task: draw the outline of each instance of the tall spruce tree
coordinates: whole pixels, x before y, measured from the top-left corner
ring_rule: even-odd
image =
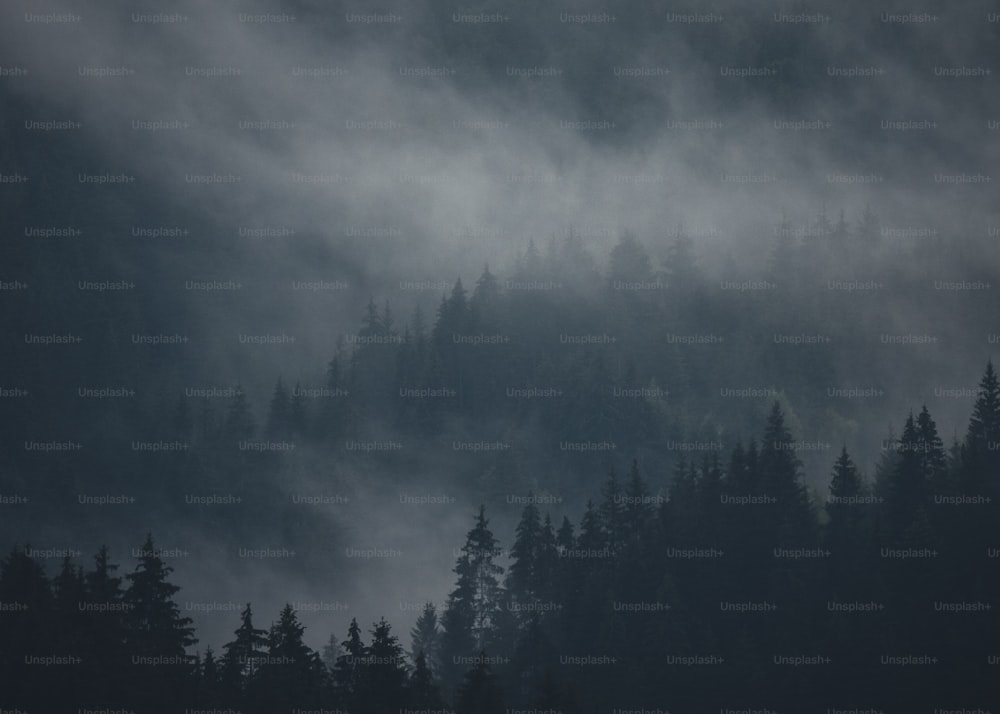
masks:
[[[407,674],[403,656],[403,649],[395,636],[391,634],[391,628],[384,618],[373,625],[371,643],[369,647],[360,685],[361,695],[360,711],[381,712],[399,712],[405,708],[407,697]]]
[[[807,490],[802,481],[801,463],[797,457],[792,435],[785,424],[784,416],[779,402],[775,401],[769,414],[761,445],[759,465],[761,477],[761,489],[764,495],[774,499],[769,508],[773,521],[769,529],[773,547],[781,546],[800,547],[812,544],[815,539],[815,518]]]
[[[342,646],[343,653],[339,656],[334,671],[333,680],[340,699],[347,711],[352,712],[361,711],[357,708],[362,703],[364,670],[367,660],[368,648],[362,640],[361,631],[356,618],[352,618],[349,626],[347,638],[343,641]]]
[[[499,581],[504,569],[493,561],[500,555],[498,543],[488,525],[484,506],[480,506],[474,527],[469,531],[454,570],[458,577],[454,588],[448,597],[443,618],[442,646],[444,663],[443,673],[446,686],[454,686],[462,669],[462,663],[477,652],[495,644],[498,623],[501,613],[503,592]]]
[[[474,665],[466,674],[457,691],[455,702],[455,714],[500,714],[505,711],[503,703],[503,695],[497,678],[489,664],[489,660],[485,652],[481,652]]]
[[[540,513],[534,502],[533,494],[529,491],[527,504],[522,511],[520,520],[515,530],[515,537],[511,552],[512,562],[508,569],[505,584],[508,595],[514,603],[530,603],[538,596],[538,561],[541,537]]]
[[[144,673],[141,686],[131,693],[138,703],[144,706],[166,706],[183,700],[192,670],[192,659],[185,650],[196,643],[191,619],[181,615],[179,607],[173,598],[180,588],[167,580],[174,569],[165,564],[156,548],[151,534],[147,534],[146,540],[138,553],[138,562],[134,571],[126,575],[129,584],[122,598],[128,609],[124,612],[126,647],[133,665],[141,667]]]
[[[306,645],[303,639],[304,627],[298,620],[296,611],[287,603],[280,612],[278,621],[271,625],[267,638],[267,652],[258,673],[258,677],[253,688],[255,702],[264,711],[275,711],[313,708],[321,703],[324,690],[326,671],[318,654]]]
[[[433,673],[439,673],[441,665],[441,633],[436,606],[430,602],[426,602],[411,632],[411,639],[410,658],[414,663],[422,654],[426,667]]]
[[[234,631],[235,639],[224,646],[221,662],[220,675],[222,686],[228,695],[236,696],[246,691],[254,679],[261,662],[266,653],[267,643],[267,631],[254,627],[251,604],[247,603],[241,614],[241,625]]]
[[[286,438],[290,435],[291,427],[291,399],[288,391],[284,384],[283,379],[279,376],[274,388],[269,408],[266,431],[268,436],[272,438]]]

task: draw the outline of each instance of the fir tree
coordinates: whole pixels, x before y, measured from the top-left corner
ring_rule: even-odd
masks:
[[[372,637],[361,681],[362,699],[361,711],[382,712],[399,712],[405,707],[407,674],[403,659],[403,649],[399,644],[397,638],[391,634],[391,626],[383,619],[376,623],[371,633]]]
[[[498,543],[489,528],[484,506],[480,506],[475,525],[469,532],[454,570],[457,576],[456,586],[449,595],[444,614],[442,643],[445,679],[446,683],[452,684],[456,681],[457,663],[494,643],[502,604],[502,589],[499,581],[504,569],[493,561],[499,554]]]
[[[502,691],[496,677],[488,663],[489,660],[484,651],[476,659],[475,665],[467,672],[460,685],[456,696],[455,707],[456,714],[501,714],[504,710]]]
[[[515,530],[515,537],[511,552],[512,563],[508,569],[505,586],[510,597],[520,603],[532,602],[537,596],[538,579],[537,575],[541,528],[540,515],[537,507],[534,503],[533,494],[529,491],[527,504],[522,511],[520,520]]]
[[[434,679],[433,671],[429,666],[422,650],[414,660],[415,664],[408,683],[409,695],[409,709],[428,711],[443,710],[445,705]]]
[[[304,628],[298,620],[296,613],[290,604],[286,604],[280,613],[278,621],[272,625],[267,637],[267,654],[258,673],[257,685],[254,689],[255,700],[266,711],[287,710],[297,708],[309,708],[320,703],[324,688],[326,671],[317,653],[311,650],[303,641]]]
[[[432,672],[439,672],[441,664],[440,658],[441,654],[441,634],[436,607],[433,603],[426,603],[411,632],[411,645],[410,654],[411,660],[415,662],[422,654],[424,658],[426,667]]]
[[[182,700],[191,674],[191,660],[185,649],[196,643],[191,619],[181,616],[179,607],[172,597],[181,589],[167,580],[174,569],[165,564],[155,548],[151,533],[147,537],[138,554],[138,563],[134,571],[125,576],[129,583],[122,600],[127,607],[124,614],[126,648],[134,665],[145,663],[148,674],[143,678],[142,687],[131,694],[145,707],[156,703],[163,705]]]
[[[363,694],[363,678],[368,649],[361,638],[361,630],[355,618],[351,619],[347,637],[342,644],[343,653],[339,656],[334,670],[333,681],[348,711],[360,711],[356,708],[361,702]]]
[[[770,508],[775,520],[772,528],[773,546],[801,547],[810,544],[814,538],[815,518],[807,491],[801,480],[801,464],[796,455],[792,436],[784,422],[784,416],[779,403],[775,400],[768,418],[760,451],[761,488],[765,496],[775,499]]]
[[[270,404],[267,421],[267,435],[272,438],[284,438],[289,435],[291,424],[291,399],[281,377],[279,377],[275,386]]]
[[[151,534],[148,535],[138,555],[138,563],[134,571],[125,577],[130,583],[122,599],[128,605],[126,612],[127,640],[133,654],[151,655],[182,656],[186,654],[186,648],[196,643],[191,619],[180,615],[180,609],[172,597],[181,589],[167,580],[174,569],[165,564],[154,545]]]
[[[246,394],[242,386],[237,385],[235,392],[230,404],[223,430],[223,437],[235,447],[235,442],[250,439],[254,434],[256,427]]]
[[[267,631],[254,627],[251,604],[247,603],[241,614],[241,625],[234,631],[235,639],[225,645],[221,662],[221,680],[227,692],[233,694],[245,691],[254,678],[267,647]]]

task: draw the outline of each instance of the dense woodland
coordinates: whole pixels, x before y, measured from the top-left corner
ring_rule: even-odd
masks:
[[[998,626],[991,607],[1000,586],[997,528],[1000,497],[1000,382],[989,363],[964,438],[946,447],[927,408],[906,418],[901,435],[884,454],[871,480],[863,477],[845,448],[833,464],[828,494],[821,504],[810,499],[781,406],[775,401],[760,435],[728,453],[679,463],[666,499],[652,495],[636,461],[624,475],[611,472],[575,524],[568,517],[557,523],[532,502],[523,508],[513,544],[499,543],[481,506],[455,564],[455,585],[444,603],[428,603],[407,641],[385,621],[351,624],[318,653],[307,647],[293,606],[289,604],[264,628],[250,604],[233,619],[233,638],[219,648],[201,643],[177,605],[168,567],[148,536],[133,568],[122,573],[104,548],[88,568],[68,558],[51,578],[28,546],[14,546],[0,569],[0,642],[6,705],[53,712],[85,707],[147,711],[230,708],[246,712],[328,710],[368,714],[452,710],[461,714],[518,710],[589,712],[619,710],[710,711],[718,708],[918,710],[922,707],[995,706]]]
[[[990,290],[935,290],[935,280],[988,280],[988,266],[973,259],[982,241],[944,237],[902,241],[886,238],[873,211],[852,218],[819,216],[803,225],[777,224],[759,266],[708,262],[681,226],[652,248],[628,233],[618,241],[603,267],[572,231],[540,248],[529,242],[514,265],[484,269],[475,281],[456,281],[434,306],[393,307],[410,293],[372,295],[355,329],[340,329],[323,344],[240,345],[238,335],[300,335],[288,321],[301,314],[294,304],[275,311],[261,304],[261,293],[188,295],[164,302],[149,293],[80,292],[72,275],[87,275],[111,259],[143,270],[160,261],[154,280],[179,287],[192,275],[177,266],[200,261],[201,247],[180,243],[169,258],[160,246],[71,248],[42,242],[14,252],[10,275],[47,274],[45,289],[22,292],[3,346],[8,383],[31,397],[0,402],[4,425],[0,456],[9,490],[31,497],[69,524],[101,517],[77,506],[73,494],[83,491],[126,493],[183,523],[191,517],[184,494],[237,493],[245,498],[254,518],[222,519],[212,537],[246,542],[245,526],[267,527],[305,549],[318,525],[278,507],[306,473],[323,473],[325,482],[349,492],[357,481],[381,480],[445,488],[475,503],[530,490],[584,500],[610,466],[623,470],[637,457],[658,491],[667,486],[685,446],[726,452],[755,431],[773,398],[781,402],[814,496],[825,488],[825,474],[841,443],[870,465],[901,426],[897,416],[913,401],[926,403],[950,425],[957,424],[975,392],[965,376],[989,355],[988,334],[966,324],[989,325],[995,302]],[[250,286],[270,268],[267,251],[244,255],[242,279]],[[25,345],[25,335],[79,334],[78,344]],[[11,537],[18,537],[33,520],[31,507],[10,510]],[[80,399],[79,388],[134,390],[122,398]],[[500,442],[510,447],[462,455],[455,442]],[[122,533],[145,529],[138,508],[121,513]],[[68,251],[81,265],[57,275],[56,251]],[[53,442],[81,444],[73,450],[28,450],[24,444]],[[186,338],[150,347],[133,340],[151,335]],[[883,335],[935,339],[911,344],[884,344]],[[575,450],[586,443],[614,445],[602,453]],[[723,289],[722,283],[766,285],[764,289]],[[308,324],[329,328],[311,307]],[[366,448],[374,442],[402,444],[399,449]],[[308,252],[317,246],[304,237],[296,248]]]
[[[825,10],[748,3],[534,2],[287,0],[259,5],[283,17],[244,23],[244,7],[181,1],[169,22],[148,2],[79,0],[7,9],[0,31],[0,713],[523,714],[894,714],[999,711],[1000,633],[1000,386],[989,359],[999,341],[993,154],[1000,94],[982,90],[995,61],[997,14],[988,8],[925,0],[917,7],[844,0]],[[347,548],[400,546],[408,558],[359,563]],[[320,593],[352,607],[319,617],[292,604]],[[289,548],[295,558],[243,559],[240,549]],[[228,600],[233,607],[208,617],[183,605]],[[402,506],[401,496],[444,496],[448,505]]]

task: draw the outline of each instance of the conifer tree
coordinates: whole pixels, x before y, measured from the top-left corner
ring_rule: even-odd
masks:
[[[357,707],[361,702],[363,695],[363,683],[364,669],[367,660],[368,648],[363,642],[356,618],[352,618],[349,626],[347,639],[343,640],[342,647],[343,653],[339,656],[334,671],[333,680],[347,711],[351,712],[358,711]]]
[[[279,377],[275,386],[270,404],[267,421],[267,435],[272,438],[283,438],[288,436],[290,430],[291,414],[291,403],[290,396],[282,378]]]
[[[272,624],[267,637],[267,653],[259,670],[256,684],[253,688],[255,701],[266,711],[286,710],[299,708],[306,709],[319,705],[326,680],[326,671],[318,655],[305,644],[303,638],[304,628],[298,620],[297,615],[290,604],[286,604],[280,613],[278,621]]]
[[[455,714],[500,714],[505,711],[503,703],[503,694],[498,681],[489,664],[488,658],[483,650],[476,660],[474,666],[467,672],[458,689],[455,704]]]
[[[362,702],[359,706],[360,711],[383,712],[399,712],[405,707],[407,694],[406,688],[407,674],[403,658],[403,649],[396,637],[391,634],[391,626],[382,618],[371,630],[372,636],[360,685]]]
[[[775,500],[768,509],[774,519],[769,535],[773,540],[771,547],[779,546],[800,547],[811,544],[815,536],[815,518],[807,491],[801,480],[801,463],[796,455],[792,436],[785,424],[784,417],[779,402],[775,401],[768,418],[761,445],[759,465],[761,477],[761,489],[763,494]]]
[[[166,565],[156,549],[151,534],[148,534],[138,556],[138,563],[134,571],[125,577],[130,582],[122,600],[129,605],[126,612],[127,640],[132,654],[178,656],[186,655],[186,648],[196,643],[191,619],[180,615],[180,609],[172,597],[181,589],[167,580],[174,569]]]
[[[233,694],[245,691],[254,678],[266,651],[267,643],[267,631],[254,627],[251,604],[247,603],[241,614],[241,625],[234,631],[235,639],[224,646],[220,675],[222,683],[228,693]]]
[[[457,576],[456,586],[449,595],[443,618],[442,652],[444,661],[444,683],[453,686],[460,671],[459,664],[476,652],[494,644],[502,605],[503,594],[499,579],[503,574],[503,568],[493,561],[499,554],[498,543],[489,528],[484,506],[480,506],[475,525],[469,532],[454,570]]]
[[[624,491],[613,467],[601,490],[600,518],[603,531],[607,534],[608,543],[613,553],[618,553],[624,545],[626,538],[626,516],[624,504]]]
[[[252,438],[255,432],[256,426],[245,391],[241,385],[237,385],[228,410],[223,430],[223,436],[231,446],[235,447],[235,442]]]
[[[649,496],[649,489],[640,474],[637,460],[633,459],[624,493],[625,500],[624,517],[625,524],[624,528],[626,541],[631,544],[638,544],[649,523],[652,516],[652,509]]]
[[[179,607],[172,597],[181,589],[167,580],[174,569],[166,565],[155,547],[151,534],[147,534],[146,539],[138,555],[138,562],[134,571],[126,575],[129,584],[123,596],[127,608],[124,613],[126,649],[134,666],[141,666],[144,673],[141,687],[131,695],[142,705],[152,705],[155,701],[162,705],[182,700],[192,672],[191,659],[185,649],[196,643],[191,619],[181,615]]]
[[[533,494],[529,491],[527,504],[522,511],[520,520],[515,530],[515,537],[511,552],[512,562],[508,570],[505,584],[509,597],[514,601],[522,604],[533,601],[537,596],[538,577],[537,576],[539,549],[541,537],[541,525],[539,511],[532,498]]]
[[[435,682],[433,672],[429,666],[422,650],[415,659],[414,669],[410,676],[408,686],[408,694],[409,708],[415,710],[432,711],[444,709],[445,703]]]
[[[410,656],[414,663],[419,656],[423,655],[426,667],[433,673],[439,672],[441,665],[441,632],[439,626],[439,619],[435,605],[427,601],[411,632],[411,643]]]

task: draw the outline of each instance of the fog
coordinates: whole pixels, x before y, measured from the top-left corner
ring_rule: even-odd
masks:
[[[717,22],[684,22],[645,4],[606,10],[594,4],[476,7],[429,2],[386,5],[182,1],[170,5],[49,0],[5,6],[0,23],[0,66],[27,70],[2,79],[4,136],[63,142],[75,151],[72,173],[135,177],[109,189],[122,201],[152,208],[142,225],[108,216],[107,227],[78,239],[85,244],[137,241],[130,229],[176,228],[184,234],[154,238],[160,275],[127,258],[93,279],[132,279],[162,317],[155,328],[197,336],[190,385],[245,385],[260,424],[276,377],[318,387],[339,335],[354,335],[369,299],[390,304],[400,330],[419,305],[429,323],[457,277],[471,290],[484,265],[505,281],[529,245],[577,235],[602,271],[623,233],[635,234],[660,269],[679,228],[691,236],[699,263],[712,281],[762,279],[782,220],[805,238],[821,212],[835,223],[842,211],[853,231],[868,205],[878,213],[885,241],[876,266],[905,276],[909,251],[930,232],[935,242],[958,246],[941,267],[941,280],[975,280],[997,275],[995,188],[1000,102],[992,76],[942,76],[934,68],[992,67],[998,27],[985,10],[937,4],[939,20],[886,23],[878,9],[855,2],[808,10],[730,2],[676,12],[715,13]],[[443,602],[455,580],[451,568],[480,501],[487,500],[500,545],[509,548],[520,507],[474,483],[453,487],[463,469],[474,480],[479,462],[450,453],[409,463],[331,462],[329,453],[305,445],[282,475],[284,493],[342,495],[347,501],[312,508],[335,536],[315,544],[305,567],[225,561],[207,533],[180,532],[151,505],[145,519],[163,547],[187,547],[192,554],[172,560],[182,602],[253,603],[260,627],[274,618],[283,603],[327,603],[332,612],[300,612],[310,646],[319,648],[355,615],[364,628],[384,613],[404,641],[423,601]],[[963,321],[946,297],[919,311],[902,294],[863,303],[884,332],[940,333],[949,339],[918,353],[897,351],[896,389],[872,406],[849,446],[871,475],[881,439],[926,401],[946,442],[963,431],[973,399],[935,398],[935,387],[973,387],[992,351],[984,335],[996,325]],[[39,548],[71,541],[87,558],[106,541],[125,571],[143,533],[82,533],[72,524],[48,522],[30,537]],[[238,612],[192,612],[202,643],[218,648],[238,625]],[[58,156],[33,157],[4,147],[4,174],[19,170],[35,181],[62,168]],[[553,518],[579,520],[582,503],[596,495],[588,486],[551,509]],[[225,295],[184,291],[185,281],[242,281],[243,290]],[[343,560],[344,547],[398,549],[402,556]],[[235,337],[246,334],[293,336],[291,345],[246,346]],[[47,132],[25,128],[27,120],[80,122],[80,128]],[[398,502],[403,495],[446,495],[456,503],[418,506]],[[458,22],[459,13],[495,12],[510,18],[501,22]],[[826,21],[776,22],[778,12],[821,13]],[[837,384],[864,384],[865,375],[839,368],[832,358]],[[808,478],[822,485],[836,453],[829,451]],[[560,18],[607,11],[614,21],[580,22]],[[341,281],[330,289],[296,290],[296,282]],[[27,20],[26,13],[79,16],[76,21]],[[845,255],[840,280],[861,278]],[[798,438],[818,439],[818,425],[805,423]],[[588,479],[602,477],[607,464],[596,458]],[[669,473],[652,473],[652,485],[665,489]],[[727,76],[747,67],[771,76]],[[59,205],[61,188],[55,181],[47,194]],[[759,422],[728,438],[750,438]],[[18,212],[7,191],[4,212]],[[370,21],[394,13],[396,22]]]

